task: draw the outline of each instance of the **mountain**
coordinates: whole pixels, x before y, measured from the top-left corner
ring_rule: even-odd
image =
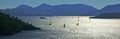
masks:
[[[102,13],[106,13],[115,12],[120,12],[120,4],[115,4],[117,5],[111,5],[107,6],[100,10]]]
[[[93,11],[97,10],[97,9],[91,6],[86,5],[82,4],[68,4],[56,5],[52,6],[47,4],[41,4],[40,6],[33,8],[29,6],[25,5],[21,5],[17,7],[12,9],[8,9],[2,10],[2,11],[10,13],[12,15],[22,16],[35,15],[35,16],[38,15],[58,15],[56,16],[61,15],[70,15],[68,16],[75,15],[73,16],[78,15],[89,15],[90,13],[88,14],[87,12]],[[93,13],[91,13],[91,14],[92,14]]]
[[[7,12],[11,14],[12,15],[31,15],[29,14],[34,12],[32,7],[25,5],[21,5],[13,9],[8,9],[2,10],[3,12]]]
[[[120,4],[115,4],[117,5],[109,5],[99,10],[89,12],[87,13],[92,13],[96,14],[96,16],[101,14],[110,13],[120,13]]]

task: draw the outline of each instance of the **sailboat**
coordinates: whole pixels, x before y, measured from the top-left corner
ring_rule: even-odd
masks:
[[[65,22],[65,18],[64,21],[63,27],[65,28],[66,27]]]
[[[79,21],[79,17],[78,15],[78,20],[76,21]],[[79,24],[80,23],[75,24],[78,26]]]
[[[65,28],[66,26],[64,23],[63,27]]]
[[[50,21],[49,25],[52,25],[51,18]]]
[[[49,25],[52,25],[50,22]]]
[[[80,23],[75,24],[78,26],[79,24]]]

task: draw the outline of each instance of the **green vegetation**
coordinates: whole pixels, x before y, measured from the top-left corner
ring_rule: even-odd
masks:
[[[23,30],[30,30],[39,29],[41,28],[37,28],[35,27],[31,24],[26,23],[18,19],[17,17],[11,16],[8,14],[7,14],[0,12],[0,36],[6,35],[10,35],[14,34],[18,32],[21,32]]]

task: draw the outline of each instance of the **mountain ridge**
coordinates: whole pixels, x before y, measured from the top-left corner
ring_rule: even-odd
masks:
[[[64,15],[62,16],[67,15],[71,15],[69,16],[74,15],[72,16],[77,15],[82,15],[86,14],[86,12],[93,10],[97,10],[97,9],[91,6],[86,5],[82,4],[66,4],[58,5],[54,5],[54,6],[46,4],[41,4],[43,5],[39,5],[38,7],[33,8],[29,6],[25,5],[21,5],[15,8],[11,9],[6,9],[2,11],[8,12],[13,15],[22,15],[20,16],[27,15],[58,15],[56,16],[60,15]]]
[[[120,12],[120,4],[113,5],[109,5],[99,10],[91,6],[83,4],[68,4],[54,5],[42,4],[38,6],[33,8],[33,7],[26,5],[21,5],[15,8],[11,9],[5,9],[0,11],[3,11],[8,12],[12,15],[25,16],[29,16],[34,15],[37,16],[35,15],[39,16],[44,15],[44,16],[48,15],[53,16],[94,16],[106,13],[116,12]]]

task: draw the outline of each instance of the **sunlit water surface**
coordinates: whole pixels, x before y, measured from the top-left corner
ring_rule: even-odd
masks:
[[[37,27],[39,27],[43,29],[44,30],[38,30],[28,31],[24,31],[20,33],[18,33],[14,35],[8,36],[4,36],[0,37],[0,39],[120,39],[120,19],[94,19],[96,18],[92,19],[88,17],[90,16],[18,16],[20,20],[21,19],[24,21],[34,25]],[[44,17],[47,19],[40,19],[40,17]]]

